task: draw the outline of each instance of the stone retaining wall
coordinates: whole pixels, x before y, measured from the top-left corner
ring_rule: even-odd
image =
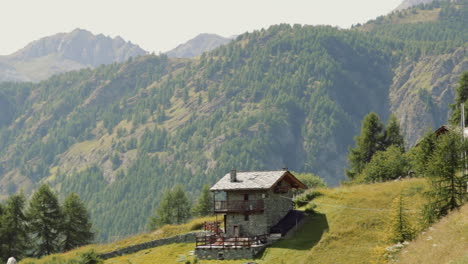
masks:
[[[108,259],[120,256],[134,253],[145,249],[152,248],[159,246],[175,243],[194,243],[196,239],[196,235],[203,232],[192,232],[190,233],[184,234],[176,236],[160,239],[155,240],[134,245],[124,248],[120,249],[110,252],[98,255],[98,257],[105,260]]]
[[[249,248],[195,248],[195,255],[200,259],[223,259],[227,260],[240,259],[253,259],[261,252],[265,249],[267,245],[262,246]]]

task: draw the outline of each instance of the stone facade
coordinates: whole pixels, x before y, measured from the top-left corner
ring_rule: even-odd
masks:
[[[264,211],[251,213],[247,216],[241,213],[226,213],[226,224],[225,231],[227,236],[231,237],[235,236],[234,231],[234,226],[239,226],[239,235],[242,237],[261,235],[269,233],[271,227],[280,221],[289,211],[293,209],[292,202],[292,192],[280,193],[276,193],[274,189],[259,191],[233,191],[227,192],[226,197],[227,201],[240,201],[245,199],[245,195],[248,195],[248,200],[263,200],[264,204]],[[282,181],[277,186],[281,188],[288,188],[289,183]]]
[[[252,259],[256,257],[260,253],[264,250],[267,245],[262,246],[247,248],[196,248],[195,251],[197,258],[202,259],[223,259],[227,260],[236,259]]]

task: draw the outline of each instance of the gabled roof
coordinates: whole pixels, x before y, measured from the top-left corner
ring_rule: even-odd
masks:
[[[284,178],[288,181],[295,185],[295,188],[306,188],[306,186],[296,178],[293,174],[286,170],[282,170],[278,171],[265,171],[243,172],[236,172],[236,182],[231,182],[230,172],[228,173],[218,181],[215,185],[211,187],[210,191],[245,190],[266,190],[272,188],[277,183]]]

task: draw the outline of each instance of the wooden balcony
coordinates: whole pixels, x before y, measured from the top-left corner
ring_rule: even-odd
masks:
[[[215,213],[247,213],[260,212],[264,211],[264,201],[262,200],[231,200],[229,201],[215,201],[214,204],[215,207],[214,210]]]

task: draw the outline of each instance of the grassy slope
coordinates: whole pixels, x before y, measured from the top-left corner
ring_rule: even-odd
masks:
[[[416,210],[421,208],[424,202],[422,194],[425,188],[425,181],[421,179],[409,179],[404,181],[341,187],[337,188],[320,190],[324,195],[315,199],[317,215],[308,217],[295,234],[276,243],[265,251],[255,262],[259,264],[275,263],[279,264],[284,263],[387,263],[382,256],[386,253],[385,248],[391,244],[386,239],[388,227],[388,217],[393,199],[402,192],[406,198],[406,210]],[[448,263],[448,260],[455,260],[455,263],[464,263],[468,257],[465,253],[468,249],[466,245],[468,216],[468,205],[437,224],[426,233],[422,233],[418,239],[407,247],[399,257],[401,263]],[[106,264],[115,264],[132,263],[136,264],[155,263],[184,263],[187,259],[193,263],[193,258],[189,253],[195,248],[193,243],[173,244],[145,250],[132,254],[111,259],[105,261]],[[194,225],[207,219],[200,219],[181,226],[167,226],[153,233],[133,237],[110,244],[104,245],[93,245],[55,256],[56,259],[63,259],[72,258],[79,254],[92,248],[98,252],[108,252],[124,246],[186,232],[192,229]],[[246,260],[219,261],[215,260],[199,260],[198,263],[207,264],[244,264]],[[413,226],[418,224],[418,213],[408,213]],[[55,257],[50,256],[33,263],[46,263]],[[21,263],[28,263],[34,260],[26,260]],[[430,235],[433,240],[426,240]],[[423,257],[428,259],[421,262]]]
[[[399,253],[397,263],[416,263],[435,264],[448,263],[457,264],[468,263],[468,205],[466,205],[458,211],[454,212],[448,217],[443,219],[438,223],[433,226],[427,232],[421,233],[419,237],[406,248]]]
[[[420,209],[423,203],[422,194],[425,184],[424,180],[418,179],[405,180],[405,181],[341,187],[337,188],[320,190],[324,195],[315,199],[317,214],[308,218],[296,233],[291,237],[278,242],[266,250],[262,256],[255,260],[258,264],[275,263],[378,263],[383,262],[382,256],[385,252],[384,248],[390,244],[385,239],[389,211],[359,210],[351,208],[384,209],[389,209],[394,198],[403,192],[407,199],[407,209]],[[153,263],[157,259],[164,263],[177,263],[181,255],[187,256],[186,260],[192,260],[188,253],[195,247],[193,243],[186,244],[174,244],[141,251],[136,253],[107,260],[105,263]],[[107,252],[123,246],[154,239],[157,232],[150,235],[144,235],[131,238],[108,245],[90,246],[60,255],[64,257],[72,257],[93,247],[97,252]],[[228,261],[202,260],[198,263],[209,264],[224,263],[229,264],[244,264],[245,260]],[[177,227],[166,227],[162,230],[173,230],[171,234],[190,230],[193,223]],[[417,215],[410,215],[413,223],[417,223]],[[50,257],[37,263],[45,263]],[[150,238],[144,236],[153,236]]]
[[[91,250],[93,250],[98,253],[105,253],[109,252],[133,245],[142,243],[158,239],[174,236],[180,234],[187,233],[197,229],[204,221],[214,221],[215,217],[208,217],[206,218],[198,218],[186,224],[174,226],[170,225],[165,226],[151,233],[147,233],[134,236],[111,243],[107,244],[94,244],[86,246],[64,253],[47,256],[38,260],[30,258],[22,260],[21,263],[34,263],[36,264],[47,263],[55,259],[65,260],[74,258],[84,252]]]

